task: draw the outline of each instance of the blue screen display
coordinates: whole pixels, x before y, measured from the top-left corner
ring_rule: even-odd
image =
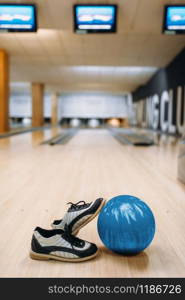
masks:
[[[166,21],[166,29],[169,30],[185,30],[185,6],[172,6],[174,7],[169,7],[167,8]]]
[[[34,6],[30,5],[0,5],[0,29],[9,30],[15,30],[22,31],[20,30],[26,31],[30,31],[34,30],[35,26],[35,15]]]
[[[108,31],[112,29],[112,28],[115,24],[115,18],[116,10],[115,6],[90,6],[85,6],[81,5],[76,7],[76,22],[78,29],[85,30],[108,30]]]

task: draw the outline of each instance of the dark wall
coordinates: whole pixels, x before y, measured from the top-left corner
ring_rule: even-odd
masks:
[[[159,70],[147,83],[146,85],[140,87],[133,92],[133,101],[135,102],[139,100],[144,99],[155,94],[161,95],[161,93],[165,90],[173,89],[174,90],[178,86],[183,86],[185,83],[185,47],[167,67]]]

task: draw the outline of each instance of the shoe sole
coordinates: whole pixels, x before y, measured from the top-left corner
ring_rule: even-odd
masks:
[[[101,204],[97,210],[94,214],[90,215],[90,217],[76,229],[73,231],[72,230],[72,235],[77,235],[80,230],[86,225],[94,219],[99,213],[105,204],[106,203],[106,199],[104,199]],[[51,224],[51,227],[54,229],[59,229],[61,228],[57,228]]]
[[[44,254],[33,252],[31,249],[30,254],[30,258],[36,260],[53,260],[65,262],[81,262],[89,260],[94,258],[99,254],[99,250],[97,250],[97,252],[90,256],[81,258],[66,258],[57,256],[50,254]]]
[[[80,230],[95,218],[99,213],[105,204],[106,202],[106,200],[104,199],[99,207],[96,212],[89,217],[86,221],[79,226],[76,230],[72,231],[73,236],[74,235],[77,235]]]

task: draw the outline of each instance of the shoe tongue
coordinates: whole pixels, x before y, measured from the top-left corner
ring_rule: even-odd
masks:
[[[64,230],[61,236],[62,236],[63,240],[64,239],[72,245],[75,246],[80,247],[84,247],[85,243],[86,242],[80,239],[75,236],[74,236],[68,232],[67,232]]]

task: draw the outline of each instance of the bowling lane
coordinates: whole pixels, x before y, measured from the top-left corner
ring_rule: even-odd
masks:
[[[4,140],[4,145],[0,145],[0,223],[1,233],[0,254],[0,277],[185,277],[185,262],[184,258],[185,240],[184,232],[185,224],[185,186],[177,180],[177,167],[178,143],[167,145],[163,143],[159,146],[145,147],[123,146],[112,137],[107,130],[91,130],[85,129],[79,131],[78,135],[74,136],[66,145],[52,147],[39,145],[39,138],[34,138],[33,133],[19,136]],[[98,236],[96,226],[96,220],[87,225],[80,233],[80,237],[96,243],[101,248],[101,253],[96,259],[78,264],[49,261],[34,261],[29,258],[30,241],[34,227],[38,226],[49,228],[53,219],[61,218],[66,210],[66,203],[70,201],[75,202],[82,200],[91,201],[98,197],[104,197],[108,199],[118,194],[131,194],[143,199],[152,209],[156,218],[157,232],[152,245],[144,252],[132,257],[125,257],[112,253],[104,248]]]
[[[23,146],[29,148],[27,149],[31,149],[30,146],[36,146],[44,140],[52,137],[64,131],[62,128],[58,127],[54,127],[50,129],[48,129],[35,131],[28,133],[30,132],[25,133],[21,133],[18,135],[14,135],[10,137],[0,138],[0,152],[4,147],[7,151],[10,150],[17,149],[17,147],[20,148]]]

